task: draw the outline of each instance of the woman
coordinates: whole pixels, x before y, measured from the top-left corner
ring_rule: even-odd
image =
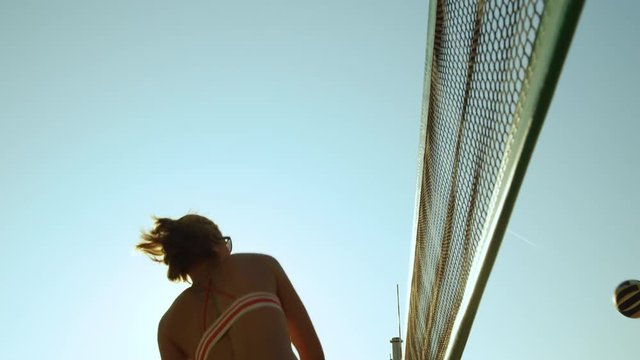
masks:
[[[168,278],[172,281],[191,281],[192,285],[180,294],[160,320],[158,331],[159,349],[163,360],[252,359],[271,360],[296,360],[291,347],[291,342],[295,345],[301,360],[324,360],[323,351],[307,311],[281,266],[273,257],[259,254],[231,254],[231,239],[222,235],[216,224],[207,218],[196,215],[187,215],[179,219],[155,218],[155,228],[142,235],[142,242],[136,246],[154,260],[168,265]]]

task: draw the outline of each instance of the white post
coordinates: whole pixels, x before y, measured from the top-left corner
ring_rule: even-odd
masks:
[[[399,293],[399,286],[397,283],[396,288],[397,299],[398,331],[398,336],[391,339],[392,349],[392,353],[393,355],[392,360],[402,360],[402,338],[400,320],[400,316]]]
[[[397,337],[395,337],[391,339],[392,348],[393,360],[402,360],[402,342],[401,338]]]

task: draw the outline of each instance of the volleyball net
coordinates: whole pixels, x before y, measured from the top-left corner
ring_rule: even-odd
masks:
[[[412,260],[412,269],[405,355],[408,360],[460,359],[485,286],[496,256],[538,135],[548,108],[583,5],[583,0],[431,0],[429,16],[417,192]]]

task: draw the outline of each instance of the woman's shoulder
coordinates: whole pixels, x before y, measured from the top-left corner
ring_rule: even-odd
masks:
[[[231,258],[235,260],[233,261],[246,262],[257,264],[271,265],[278,262],[273,256],[267,254],[259,253],[239,253],[231,255]]]
[[[260,253],[240,253],[232,255],[233,262],[235,263],[234,267],[238,269],[242,269],[241,271],[247,274],[253,274],[258,277],[261,278],[268,274],[271,278],[275,279],[280,271],[281,267],[277,260],[273,256]]]
[[[167,318],[165,322],[172,322],[172,317],[173,319],[175,313],[180,313],[185,307],[189,308],[193,306],[194,300],[193,288],[187,287],[178,295],[176,297],[171,304],[165,313],[163,318]]]
[[[163,333],[172,333],[171,329],[175,328],[182,317],[180,315],[183,310],[186,296],[187,289],[177,296],[165,312],[161,318],[159,325],[159,331]]]

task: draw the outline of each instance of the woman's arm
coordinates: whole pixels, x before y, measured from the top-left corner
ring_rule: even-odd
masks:
[[[279,298],[286,316],[291,339],[297,350],[301,360],[325,360],[322,347],[311,320],[301,300],[285,272],[276,259],[272,257],[268,257],[277,281],[277,294]]]

